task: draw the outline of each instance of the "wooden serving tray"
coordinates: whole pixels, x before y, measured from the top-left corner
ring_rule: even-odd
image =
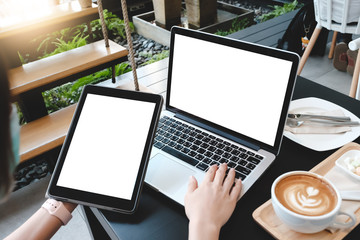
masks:
[[[296,232],[288,228],[276,215],[273,209],[272,204],[270,199],[259,207],[253,212],[253,217],[256,222],[260,225],[274,237],[278,239],[295,239],[299,240],[312,239],[333,239],[335,240],[344,238],[349,232],[359,224],[360,220],[360,208],[355,213],[357,218],[357,222],[354,227],[344,230],[340,230],[334,233],[324,230],[320,232],[313,234],[304,234]],[[350,150],[360,150],[360,145],[356,143],[348,143],[310,170],[310,172],[314,172],[318,174],[323,176],[335,166],[335,161],[346,152]]]

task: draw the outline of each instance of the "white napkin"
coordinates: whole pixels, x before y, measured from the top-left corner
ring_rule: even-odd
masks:
[[[346,190],[360,190],[360,181],[359,181],[345,173],[343,170],[336,166],[334,166],[324,177],[331,181],[336,187],[339,191]],[[355,201],[343,200],[342,202],[341,209],[342,211],[350,213],[350,212],[355,214],[355,213],[360,207],[360,201]],[[337,220],[341,222],[345,222],[347,221],[349,217],[344,215],[342,215],[337,217]],[[333,233],[339,230],[338,229],[332,228],[330,228],[326,229],[332,233]]]
[[[327,134],[342,133],[346,132],[351,131],[351,127],[347,126],[340,126],[338,127],[321,125],[319,124],[309,125],[305,124],[298,127],[291,127],[287,125],[285,127],[285,131],[288,131],[295,134]],[[310,114],[322,115],[335,116],[345,116],[342,110],[341,109],[337,109],[335,110],[319,112],[298,112],[298,111],[295,113]],[[293,112],[288,112],[291,113]]]

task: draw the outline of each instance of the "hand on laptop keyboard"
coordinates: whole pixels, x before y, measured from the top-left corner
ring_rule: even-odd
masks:
[[[221,164],[219,167],[216,165],[211,166],[207,172],[203,181],[199,187],[197,181],[193,176],[189,181],[188,190],[185,199],[185,212],[190,221],[189,224],[189,239],[218,239],[221,227],[228,221],[234,210],[241,191],[242,185],[241,180],[235,179],[235,173],[234,169],[230,169],[227,173],[227,164]]]

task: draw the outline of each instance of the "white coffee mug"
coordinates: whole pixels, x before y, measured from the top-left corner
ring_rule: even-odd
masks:
[[[276,179],[273,183],[271,189],[271,193],[272,205],[276,214],[283,223],[293,230],[298,232],[305,233],[314,233],[319,232],[327,228],[349,228],[353,226],[356,222],[356,216],[352,213],[347,213],[339,210],[342,202],[340,193],[332,183],[324,177],[314,173],[303,171],[294,171],[283,174]],[[315,177],[328,184],[327,186],[331,187],[336,196],[337,202],[334,206],[333,209],[328,212],[321,215],[315,216],[302,215],[286,208],[279,200],[275,193],[275,188],[280,181],[287,177],[291,176],[294,175],[306,175]],[[348,222],[338,222],[335,218],[339,215],[347,215],[352,220]],[[318,191],[313,189],[310,191]]]

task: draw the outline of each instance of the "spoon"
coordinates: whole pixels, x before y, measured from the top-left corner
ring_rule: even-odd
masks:
[[[360,125],[359,122],[355,121],[340,122],[336,121],[317,120],[312,119],[311,121],[310,119],[305,121],[303,120],[287,119],[287,123],[286,124],[291,127],[299,127],[303,125],[304,124],[317,124],[329,126],[356,126]]]
[[[355,191],[340,191],[340,194],[343,200],[351,200],[360,201],[360,191],[359,191],[353,190]]]

